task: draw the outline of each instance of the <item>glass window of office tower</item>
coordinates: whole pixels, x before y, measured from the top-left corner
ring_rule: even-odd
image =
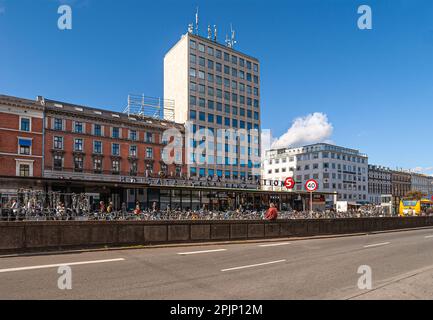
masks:
[[[208,55],[209,55],[213,56],[214,54],[214,49],[212,47],[208,47],[207,50]]]
[[[218,49],[215,51],[215,54],[216,58],[221,59],[222,55],[222,51]]]
[[[196,64],[196,55],[192,54],[190,54],[190,63],[192,64]]]
[[[205,52],[205,45],[201,43],[199,43],[199,51],[203,53]]]
[[[190,48],[193,50],[197,49],[196,48],[196,41],[192,40],[190,40]]]

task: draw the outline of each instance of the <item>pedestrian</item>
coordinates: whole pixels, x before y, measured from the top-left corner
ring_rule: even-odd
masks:
[[[141,210],[139,202],[137,200],[136,205],[134,212],[135,215],[139,215],[141,214]]]
[[[277,220],[278,216],[278,212],[277,208],[276,208],[274,203],[270,203],[270,206],[265,215],[265,220],[269,220],[272,221]]]
[[[99,212],[101,213],[105,213],[106,211],[106,209],[104,201],[100,201],[99,208]]]

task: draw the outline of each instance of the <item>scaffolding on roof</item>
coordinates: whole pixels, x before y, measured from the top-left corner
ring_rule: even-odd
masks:
[[[132,116],[144,118],[151,118],[161,120],[171,121],[174,122],[175,118],[175,104],[174,100],[161,99],[161,98],[148,97],[144,95],[139,95],[130,94],[128,97],[128,104],[124,111],[129,117]]]

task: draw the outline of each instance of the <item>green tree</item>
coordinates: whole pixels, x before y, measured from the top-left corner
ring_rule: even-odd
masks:
[[[406,194],[406,198],[413,200],[421,200],[426,197],[426,194],[423,193],[419,191],[410,191]]]

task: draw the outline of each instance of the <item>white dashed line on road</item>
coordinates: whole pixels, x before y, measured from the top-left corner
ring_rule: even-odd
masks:
[[[280,246],[289,245],[292,243],[286,242],[283,242],[281,243],[264,244],[258,246],[260,247],[269,247]]]
[[[385,243],[380,243],[369,245],[364,246],[364,248],[370,248],[374,247],[383,246],[390,244],[390,242],[383,242]]]
[[[189,255],[200,254],[209,253],[220,252],[227,251],[227,249],[218,249],[216,250],[197,251],[189,252],[178,253],[178,255]]]
[[[42,269],[53,268],[64,266],[71,266],[82,265],[97,264],[101,263],[116,262],[123,261],[126,259],[122,258],[117,259],[101,260],[89,261],[77,262],[63,263],[46,265],[42,265],[25,267],[12,268],[4,269],[0,269],[0,273],[23,271]]]
[[[425,236],[426,239],[433,238],[433,235],[429,235],[431,236]]]
[[[268,265],[275,264],[279,263],[286,262],[285,258],[284,260],[273,261],[264,263],[249,265],[236,267],[220,270],[223,272],[239,270],[244,269],[256,267]]]

